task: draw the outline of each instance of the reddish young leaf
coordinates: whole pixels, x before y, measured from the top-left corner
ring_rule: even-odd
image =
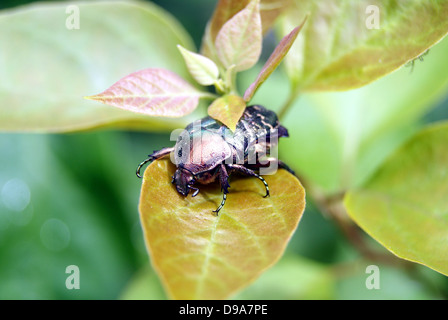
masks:
[[[219,0],[213,15],[208,24],[205,32],[201,47],[201,53],[206,56],[213,59],[215,58],[215,52],[214,44],[217,34],[225,23],[237,13],[244,9],[251,0]],[[263,35],[269,30],[278,16],[292,5],[293,0],[260,0],[260,14],[261,16]]]
[[[250,68],[257,62],[261,53],[262,45],[262,36],[261,21],[259,7],[259,0],[252,0],[247,7],[242,10],[225,23],[217,35],[215,43],[217,56],[225,68],[235,65],[235,71],[242,71]]]
[[[199,91],[175,73],[165,69],[148,68],[133,73],[123,78],[102,93],[84,98],[94,100],[123,109],[152,116],[175,117],[180,117],[191,113],[196,107],[200,97],[210,97],[209,93]]]
[[[307,18],[305,18],[301,25],[295,28],[287,35],[282,39],[273,52],[267,61],[258,75],[256,79],[249,87],[246,91],[244,95],[244,100],[250,101],[253,96],[258,88],[270,75],[277,67],[281,62],[291,47],[304,24]]]

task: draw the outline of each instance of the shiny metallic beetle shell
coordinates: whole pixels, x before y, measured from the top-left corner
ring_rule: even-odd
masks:
[[[224,125],[210,117],[206,117],[200,120],[195,121],[187,126],[183,135],[178,138],[174,150],[175,162],[177,166],[185,169],[196,175],[215,169],[219,165],[224,162],[229,163],[237,163],[246,164],[250,153],[250,149],[253,148],[259,151],[258,157],[269,152],[271,147],[271,137],[274,133],[279,137],[288,136],[287,129],[279,125],[277,114],[259,105],[254,105],[246,108],[241,118],[237,124],[235,132],[233,132]]]

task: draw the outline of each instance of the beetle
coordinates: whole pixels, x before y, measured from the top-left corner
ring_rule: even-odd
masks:
[[[208,184],[219,180],[223,194],[222,200],[217,209],[213,211],[217,215],[226,202],[229,185],[228,178],[233,173],[239,173],[257,178],[264,184],[266,191],[265,198],[270,195],[268,184],[263,177],[256,172],[273,164],[294,174],[292,170],[283,162],[275,158],[267,156],[271,148],[277,144],[278,138],[289,136],[286,128],[280,125],[276,114],[260,105],[253,105],[245,108],[242,116],[237,124],[234,132],[218,121],[208,117],[190,123],[178,138],[174,147],[168,147],[154,152],[138,165],[136,172],[137,177],[142,178],[140,171],[145,164],[164,157],[171,154],[177,167],[172,179],[179,193],[186,197],[191,190],[194,198],[199,192],[199,188],[195,187],[195,183]]]

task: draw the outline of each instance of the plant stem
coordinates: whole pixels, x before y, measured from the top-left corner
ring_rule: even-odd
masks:
[[[278,117],[280,121],[282,121],[293,104],[296,100],[299,95],[299,91],[300,92],[297,88],[293,89],[292,89],[290,94],[287,100],[282,107],[281,107],[279,112],[278,113]]]

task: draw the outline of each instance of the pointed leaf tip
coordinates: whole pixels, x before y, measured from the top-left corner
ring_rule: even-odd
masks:
[[[200,54],[195,53],[188,50],[184,48],[180,45],[177,46],[183,57],[190,73],[198,83],[205,86],[214,84],[218,80],[219,74],[219,70],[216,64],[210,59]]]
[[[300,31],[304,25],[308,17],[308,14],[302,23],[298,26],[293,29],[289,34],[282,38],[282,39],[276,47],[258,75],[256,79],[247,89],[244,94],[244,99],[246,102],[250,101],[257,90],[262,83],[267,80],[267,79],[278,66],[282,61],[288,52],[298,35]]]

